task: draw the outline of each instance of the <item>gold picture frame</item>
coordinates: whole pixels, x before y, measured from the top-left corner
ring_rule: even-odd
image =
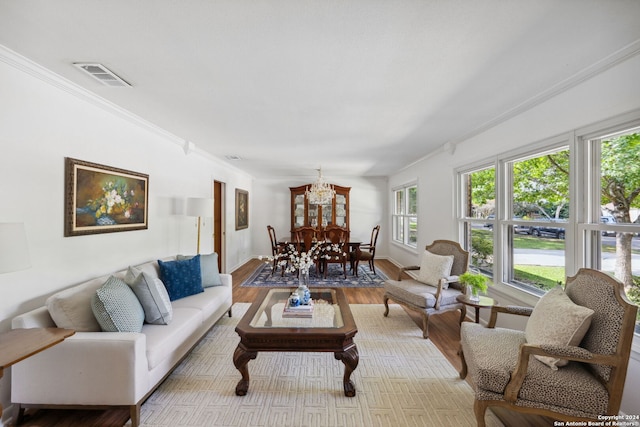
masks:
[[[139,230],[148,228],[148,203],[149,175],[66,157],[65,162],[65,214],[64,237],[115,232]]]
[[[239,230],[248,228],[249,222],[249,210],[248,191],[239,189],[235,189],[235,193],[236,201],[235,199],[236,207],[235,211],[236,213],[236,230]]]

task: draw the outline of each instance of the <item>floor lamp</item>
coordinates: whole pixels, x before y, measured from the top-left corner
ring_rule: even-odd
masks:
[[[200,240],[201,218],[206,217],[212,217],[213,209],[213,199],[205,198],[187,198],[186,211],[186,215],[192,217],[197,217],[197,250],[196,254],[200,254]]]
[[[0,223],[0,273],[6,273],[26,269],[30,267],[30,262],[26,235],[23,223]]]

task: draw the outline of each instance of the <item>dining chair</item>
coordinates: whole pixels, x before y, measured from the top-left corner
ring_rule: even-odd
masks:
[[[316,228],[308,226],[304,226],[296,229],[294,234],[295,240],[294,242],[295,246],[299,252],[304,252],[308,253],[312,250],[319,240],[320,234]],[[316,267],[316,271],[320,274],[320,263],[318,259],[315,263]]]
[[[324,252],[323,262],[324,276],[326,279],[328,270],[328,264],[333,263],[338,263],[342,265],[344,277],[346,280],[346,266],[348,259],[348,253],[349,231],[345,228],[333,225],[325,227],[324,235],[326,243],[329,245]]]
[[[358,276],[358,265],[361,260],[367,261],[370,269],[375,273],[375,263],[374,265],[376,246],[377,240],[380,228],[380,225],[376,225],[372,230],[369,244],[362,244],[358,246],[360,247],[350,252],[351,264],[355,275]]]
[[[312,247],[314,243],[318,241],[319,233],[317,229],[313,227],[308,226],[304,226],[296,229],[294,234],[296,247],[302,252],[308,252]]]
[[[277,270],[279,259],[282,252],[286,245],[286,244],[282,242],[278,242],[276,235],[275,229],[271,226],[267,224],[267,227],[271,244],[272,256],[273,257],[272,274]],[[284,267],[281,266],[282,274],[284,274]]]

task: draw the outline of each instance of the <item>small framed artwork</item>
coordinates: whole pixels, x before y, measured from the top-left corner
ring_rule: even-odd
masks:
[[[148,229],[148,200],[149,182],[148,175],[71,158],[65,158],[65,216],[64,233],[65,237],[94,234]]]
[[[236,189],[236,230],[247,229],[249,220],[248,213],[249,206],[248,197],[248,192],[240,189]]]

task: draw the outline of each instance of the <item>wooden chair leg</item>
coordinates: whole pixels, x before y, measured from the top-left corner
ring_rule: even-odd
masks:
[[[425,313],[422,313],[422,338],[426,339],[429,338],[429,315]]]
[[[428,339],[428,327],[429,315],[425,313],[423,313],[423,329],[422,327],[423,333],[423,337],[424,339]]]
[[[485,401],[480,401],[476,399],[474,402],[474,412],[476,417],[477,427],[486,427],[485,420],[485,413],[488,406],[487,406]]]
[[[457,353],[460,359],[461,363],[461,369],[459,373],[459,377],[462,379],[465,379],[468,373],[468,370],[466,362],[462,348],[462,346],[460,346]]]
[[[388,317],[389,311],[389,307],[388,302],[389,298],[385,295],[383,298],[383,302],[385,307],[384,317]]]

